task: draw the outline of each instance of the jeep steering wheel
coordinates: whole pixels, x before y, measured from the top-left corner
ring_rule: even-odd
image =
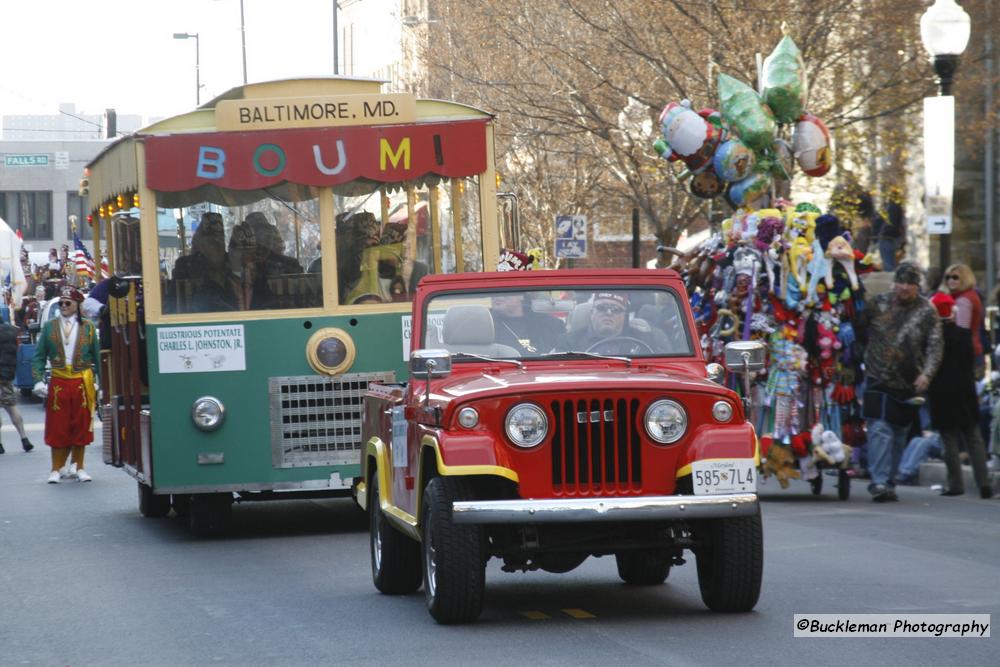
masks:
[[[614,336],[597,342],[587,348],[586,352],[609,355],[628,354],[633,354],[638,351],[637,347],[633,346],[627,352],[623,352],[607,349],[607,345],[617,342],[627,342],[635,344],[642,347],[650,354],[654,353],[652,347],[647,343],[637,338],[628,336]]]

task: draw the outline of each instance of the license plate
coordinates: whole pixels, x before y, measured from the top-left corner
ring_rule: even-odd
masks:
[[[706,495],[745,492],[756,492],[756,471],[753,459],[726,459],[721,460],[696,461],[691,464],[692,470],[693,491],[695,495]]]

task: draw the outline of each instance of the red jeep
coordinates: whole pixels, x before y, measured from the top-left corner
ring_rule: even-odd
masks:
[[[385,594],[408,594],[424,585],[429,612],[441,624],[474,621],[482,607],[488,558],[502,558],[504,571],[570,572],[589,556],[615,555],[619,576],[630,585],[661,585],[687,548],[695,554],[702,599],[714,611],[748,611],[758,600],[762,570],[762,532],[755,473],[758,456],[755,434],[737,394],[719,384],[725,370],[704,361],[682,281],[673,271],[609,270],[514,272],[426,276],[413,303],[409,383],[370,386],[364,405],[362,468],[356,498],[370,516],[371,567],[375,586]],[[737,343],[727,350],[727,365],[744,374],[761,366],[763,347],[756,343]]]

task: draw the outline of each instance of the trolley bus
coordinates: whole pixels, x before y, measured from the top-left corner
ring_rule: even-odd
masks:
[[[402,379],[409,350],[410,302],[418,280],[426,274],[477,271],[494,261],[516,230],[499,228],[493,145],[493,116],[470,106],[383,91],[379,80],[312,78],[255,83],[235,88],[191,112],[163,120],[111,144],[87,166],[81,186],[92,204],[96,255],[104,238],[111,272],[107,307],[109,338],[101,369],[104,460],[137,479],[139,511],[146,517],[185,516],[196,534],[221,533],[230,521],[233,501],[350,494],[360,466],[362,400],[369,383]]]

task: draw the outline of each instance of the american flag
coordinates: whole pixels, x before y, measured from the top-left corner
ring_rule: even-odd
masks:
[[[95,265],[92,257],[81,241],[75,230],[73,234],[74,247],[73,260],[75,264],[76,272],[78,276],[84,276],[90,280],[94,280],[95,270]]]

